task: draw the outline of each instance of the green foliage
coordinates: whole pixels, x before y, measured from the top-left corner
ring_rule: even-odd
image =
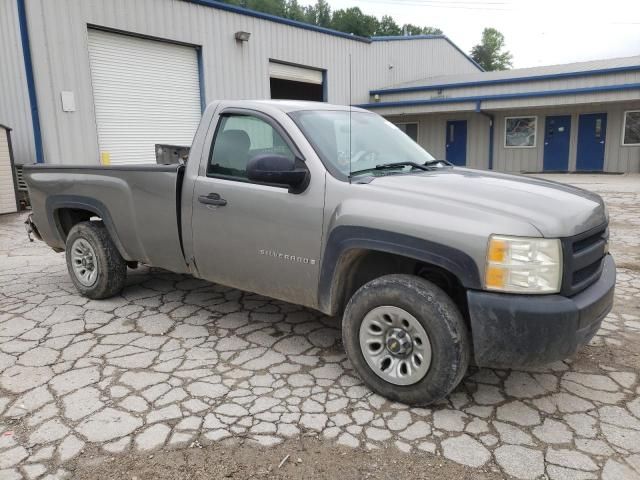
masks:
[[[359,7],[350,7],[352,8],[343,9],[335,11],[332,17],[331,28],[343,32],[350,33],[355,35],[367,37],[375,35],[380,23],[375,16],[366,15],[361,11]]]
[[[416,26],[412,24],[405,24],[402,28],[403,34],[412,35],[440,35],[443,33],[441,29],[433,27],[422,27]]]
[[[388,15],[384,15],[380,20],[376,34],[380,36],[396,36],[402,34],[402,30],[392,17]]]
[[[473,47],[471,51],[471,56],[481,67],[487,71],[503,70],[508,69],[512,66],[512,54],[508,51],[504,51],[505,44],[504,35],[494,28],[486,28],[483,30],[481,43]]]
[[[326,0],[317,0],[314,5],[306,6],[301,6],[297,0],[219,0],[223,2],[287,18],[360,36],[391,36],[402,35],[443,34],[440,29],[432,27],[421,27],[409,24],[400,27],[391,16],[385,15],[379,20],[374,16],[363,13],[360,8],[354,7],[333,11]]]

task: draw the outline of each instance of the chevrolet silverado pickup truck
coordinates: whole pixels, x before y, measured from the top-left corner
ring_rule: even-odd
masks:
[[[144,264],[298,304],[341,318],[343,345],[353,367],[371,389],[392,400],[424,406],[446,396],[459,384],[469,365],[506,367],[534,365],[566,358],[588,343],[613,305],[616,266],[608,250],[608,212],[600,196],[574,187],[539,179],[454,167],[433,157],[392,124],[376,114],[361,109],[318,103],[286,101],[219,101],[208,105],[196,133],[186,165],[31,166],[24,169],[34,211],[26,227],[56,251],[65,251],[69,274],[79,293],[94,300],[116,295],[125,285],[127,268]]]

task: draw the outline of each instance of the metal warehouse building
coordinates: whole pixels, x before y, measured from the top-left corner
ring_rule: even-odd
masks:
[[[216,99],[263,98],[293,98],[362,105],[383,114],[438,157],[469,166],[511,171],[574,170],[640,171],[640,57],[626,59],[501,72],[485,72],[445,36],[362,38],[207,0],[0,0],[0,122],[12,128],[14,163],[94,164],[156,162],[156,145],[190,145],[204,105]]]
[[[495,72],[482,72],[437,76],[404,85],[372,90],[370,103],[362,105],[388,117],[393,121],[408,124],[417,134],[417,140],[438,158],[446,158],[456,164],[477,168],[516,172],[569,171],[640,172],[640,56],[625,58]]]

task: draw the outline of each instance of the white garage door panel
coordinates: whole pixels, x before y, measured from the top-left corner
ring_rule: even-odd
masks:
[[[200,90],[197,53],[196,48],[89,29],[89,52],[100,153],[109,153],[110,164],[137,163],[155,163],[155,144],[166,144],[190,146],[201,116]]]
[[[17,212],[16,201],[12,170],[10,159],[7,135],[4,129],[0,127],[0,214]]]
[[[323,84],[323,76],[321,71],[295,66],[277,63],[275,62],[269,62],[269,71],[270,77],[274,78],[316,84]]]

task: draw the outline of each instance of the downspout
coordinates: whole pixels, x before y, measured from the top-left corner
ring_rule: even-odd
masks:
[[[481,114],[489,119],[489,138],[488,161],[488,169],[493,171],[493,163],[494,141],[494,132],[495,120],[494,115],[486,112],[481,109],[481,101],[477,101],[476,106],[476,112]]]
[[[31,114],[34,137],[36,160],[37,163],[43,163],[44,159],[43,155],[41,131],[39,117],[32,62],[28,31],[27,18],[25,6],[25,0],[17,0],[18,15],[21,39],[22,48],[29,99],[31,110]]]

